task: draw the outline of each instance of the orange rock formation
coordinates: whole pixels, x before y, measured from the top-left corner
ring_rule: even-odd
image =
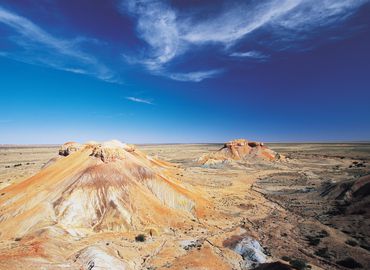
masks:
[[[224,145],[220,150],[216,152],[203,155],[198,161],[203,165],[207,165],[225,161],[230,160],[250,160],[261,159],[270,161],[279,160],[283,158],[282,156],[270,149],[262,143],[258,142],[248,141],[244,139],[238,139],[227,142]]]
[[[66,231],[72,235],[84,235],[94,232],[118,232],[141,229],[149,226],[162,229],[175,226],[183,221],[202,215],[202,211],[204,202],[201,195],[189,190],[173,177],[175,168],[172,164],[149,157],[133,147],[117,141],[111,141],[102,144],[92,143],[81,145],[74,143],[67,143],[62,146],[59,152],[62,157],[51,163],[34,176],[18,184],[12,185],[2,190],[4,194],[0,198],[0,222],[1,232],[0,239],[7,239],[13,237],[21,237],[53,226]]]

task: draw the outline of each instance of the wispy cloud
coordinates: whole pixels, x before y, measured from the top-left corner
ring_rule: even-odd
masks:
[[[140,1],[130,0],[124,2],[123,5],[131,14],[137,18],[137,29],[140,37],[146,41],[151,48],[150,55],[142,59],[142,63],[146,65],[149,70],[158,70],[162,68],[162,65],[166,63],[175,57],[180,49],[179,34],[176,24],[176,13],[166,4],[159,1],[154,1],[146,0]]]
[[[124,56],[125,60],[130,63],[140,63],[146,66],[146,68],[154,74],[157,75],[168,77],[175,80],[182,81],[199,82],[207,78],[210,78],[221,71],[215,70],[196,71],[185,73],[172,73],[165,68],[166,63],[170,62],[172,59],[186,51],[188,45],[184,43],[180,36],[180,30],[177,25],[177,20],[176,13],[171,7],[164,3],[159,1],[151,1],[145,0],[143,1],[130,1],[124,2],[124,7],[138,19],[137,25],[139,36],[147,42],[151,49],[150,54],[146,55],[142,58],[136,58]]]
[[[148,104],[153,105],[153,102],[149,100],[135,97],[129,96],[130,97],[125,97],[126,99],[134,102]]]
[[[174,80],[183,81],[199,82],[205,79],[210,78],[211,78],[222,72],[222,70],[218,69],[217,70],[201,71],[185,73],[171,73],[167,76]]]
[[[199,44],[212,42],[221,43],[227,46],[231,46],[237,41],[261,27],[285,14],[301,4],[299,0],[280,0],[278,1],[264,1],[241,3],[238,5],[225,10],[219,15],[203,21],[199,23],[192,21],[185,23],[183,27],[184,31],[184,39],[192,43],[199,43]]]
[[[249,51],[245,52],[234,52],[229,55],[233,57],[246,58],[250,58],[259,60],[263,60],[268,58],[269,56],[258,51]]]
[[[105,81],[111,82],[116,80],[114,73],[110,69],[100,62],[93,56],[84,52],[79,46],[82,38],[77,38],[73,40],[58,38],[52,35],[28,19],[6,9],[0,6],[0,22],[13,30],[13,34],[7,38],[23,50],[12,52],[3,52],[1,56],[11,58],[15,60],[33,64],[49,66],[53,68],[70,72],[89,75]]]
[[[226,53],[233,57],[242,57],[258,59],[267,59],[266,55],[260,54],[255,51],[239,52],[234,50],[235,45],[241,43],[262,29],[269,32],[270,40],[284,41],[291,43],[298,39],[307,38],[326,27],[335,25],[345,20],[370,0],[344,0],[340,1],[334,0],[278,0],[242,1],[237,4],[226,5],[222,11],[216,14],[202,18],[194,13],[185,14],[170,6],[167,2],[156,0],[127,0],[122,6],[133,16],[137,19],[137,31],[139,36],[148,44],[148,48],[142,51],[140,57],[130,62],[144,64],[148,70],[157,75],[165,75],[176,80],[200,81],[213,76],[207,76],[207,72],[212,75],[212,70],[204,72],[198,71],[186,74],[173,74],[166,69],[167,65],[177,57],[190,50],[209,44],[218,44],[224,47]],[[270,49],[275,50],[272,44]],[[290,49],[286,45],[284,49]]]

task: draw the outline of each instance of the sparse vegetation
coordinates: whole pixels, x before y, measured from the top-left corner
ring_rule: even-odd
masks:
[[[309,245],[314,246],[318,246],[322,238],[324,238],[328,236],[329,235],[327,231],[323,230],[319,232],[318,232],[313,235],[310,235],[306,236],[306,238],[309,243]]]
[[[370,251],[370,246],[369,245],[361,244],[360,247],[368,251]]]
[[[146,238],[147,237],[143,234],[140,234],[136,236],[135,239],[136,242],[145,242]]]
[[[320,241],[320,238],[313,236],[308,236],[305,238],[307,238],[309,245],[314,246],[315,246],[319,245]]]
[[[343,260],[337,261],[336,263],[341,266],[351,269],[359,268],[363,268],[363,266],[352,258],[350,257],[348,257]]]
[[[318,249],[314,254],[320,257],[328,259],[329,257],[330,259],[330,253],[329,255],[328,248],[326,247],[324,248]]]
[[[281,259],[285,261],[290,262],[292,259],[288,256],[282,256]]]
[[[347,239],[345,243],[348,245],[353,246],[357,246],[358,244],[355,240],[349,239],[348,241]]]
[[[307,262],[301,259],[294,259],[289,262],[291,266],[295,269],[300,270],[304,270],[310,268],[311,268],[307,263]]]

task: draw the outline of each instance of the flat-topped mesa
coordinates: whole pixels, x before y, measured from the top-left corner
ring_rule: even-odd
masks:
[[[75,152],[81,149],[82,148],[81,144],[74,142],[67,142],[63,144],[59,150],[59,155],[63,156],[67,156],[74,152]]]
[[[228,142],[224,144],[223,148],[220,149],[220,152],[223,152],[226,156],[236,160],[243,159],[250,157],[258,157],[269,160],[273,160],[278,159],[277,153],[273,151],[266,146],[261,142],[248,141],[244,139],[237,139]]]
[[[250,141],[243,139],[237,139],[225,143],[223,147],[216,152],[205,154],[197,160],[203,165],[214,165],[221,162],[233,160],[246,160],[250,161],[259,160],[275,161],[280,160],[284,158],[283,156],[270,149],[261,142]]]

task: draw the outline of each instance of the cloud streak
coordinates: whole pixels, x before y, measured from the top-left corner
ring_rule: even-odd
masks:
[[[126,99],[132,101],[132,102],[141,103],[152,105],[154,104],[149,100],[144,99],[130,96],[128,97],[126,97]]]
[[[185,73],[169,73],[167,76],[172,79],[174,80],[188,82],[199,82],[205,79],[214,77],[218,74],[222,73],[222,71],[221,69],[217,69],[215,70],[201,71]]]
[[[0,6],[0,23],[13,30],[14,34],[7,39],[22,49],[22,51],[10,52],[2,52],[1,56],[11,58],[15,60],[32,64],[45,65],[57,69],[75,73],[89,75],[105,81],[111,82],[116,81],[114,73],[108,68],[97,60],[95,57],[84,52],[79,46],[79,39],[73,40],[58,38],[52,35],[28,19],[10,11]]]
[[[244,58],[249,58],[259,60],[264,60],[268,58],[269,56],[258,51],[249,51],[245,52],[234,52],[229,55],[233,57]]]

